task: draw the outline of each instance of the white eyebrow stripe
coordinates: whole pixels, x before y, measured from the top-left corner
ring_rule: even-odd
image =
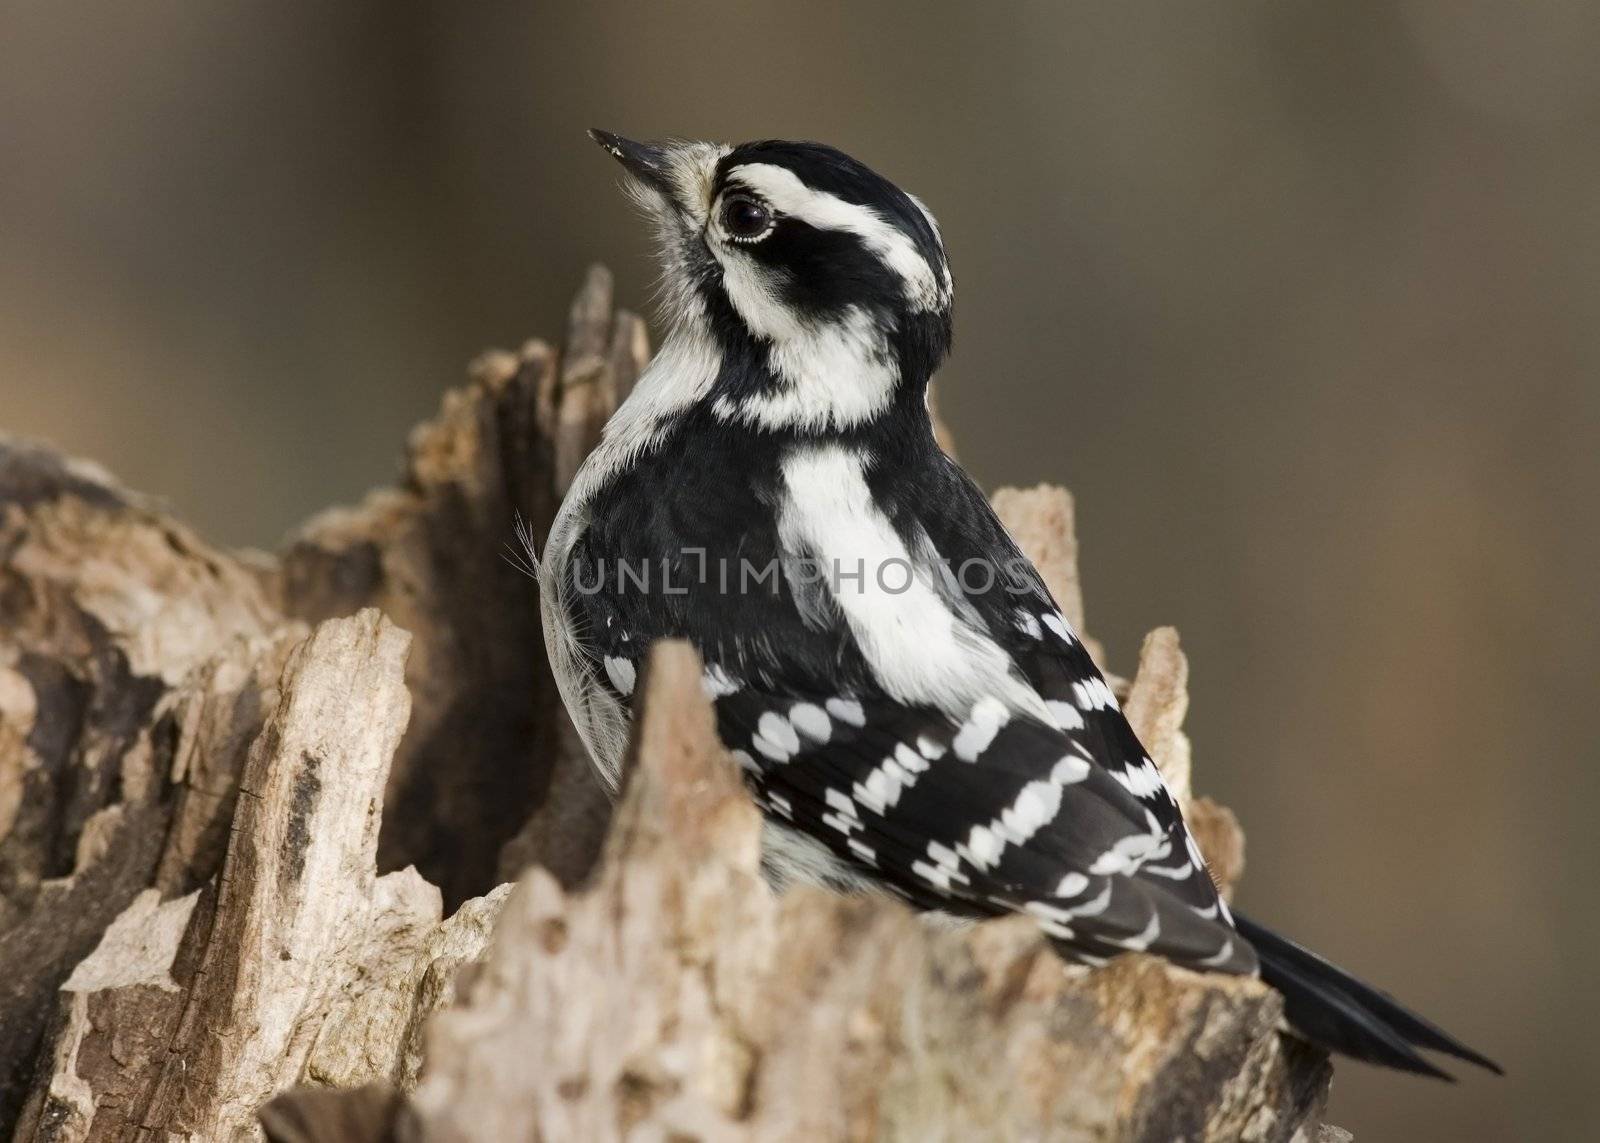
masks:
[[[942,230],[937,220],[923,201],[916,195],[907,193],[907,197],[918,208],[942,246],[943,240]],[[943,296],[947,301],[953,292],[953,280],[947,261],[942,267]]]
[[[948,301],[948,288],[908,235],[867,206],[847,202],[837,196],[809,187],[789,169],[774,164],[750,163],[733,167],[726,173],[766,200],[774,209],[819,229],[849,232],[861,238],[903,281],[908,299],[919,309],[934,309]]]

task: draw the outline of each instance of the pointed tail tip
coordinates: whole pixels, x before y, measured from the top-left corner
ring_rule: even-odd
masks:
[[[1506,1074],[1504,1068],[1493,1060],[1457,1042],[1456,1050],[1449,1051],[1448,1054],[1502,1077]]]
[[[1285,995],[1285,1015],[1302,1035],[1325,1048],[1369,1063],[1456,1083],[1456,1078],[1424,1057],[1421,1051],[1436,1051],[1502,1076],[1506,1073],[1498,1063],[1471,1048],[1387,995],[1288,939],[1235,913],[1240,932],[1260,956],[1262,979]]]
[[[1433,1050],[1483,1069],[1502,1078],[1505,1074],[1503,1067],[1494,1061],[1458,1043],[1454,1048],[1448,1048],[1429,1046],[1429,1050]],[[1454,1084],[1460,1081],[1455,1075],[1442,1069],[1414,1050],[1411,1054],[1412,1064],[1399,1069]]]

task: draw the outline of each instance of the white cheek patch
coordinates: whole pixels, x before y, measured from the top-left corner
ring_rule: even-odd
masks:
[[[727,273],[723,283],[731,302],[753,331],[771,339],[767,365],[784,386],[779,391],[735,399],[719,398],[712,409],[722,420],[739,421],[771,429],[786,427],[813,428],[854,426],[879,414],[891,404],[898,379],[897,365],[883,335],[869,315],[858,307],[850,307],[839,320],[814,324],[799,322],[746,273]]]
[[[951,290],[947,274],[937,274],[909,236],[868,206],[847,202],[837,196],[811,188],[789,169],[774,164],[752,163],[731,168],[728,179],[739,181],[783,215],[791,216],[817,229],[847,232],[856,235],[901,278],[908,301],[917,310],[935,310],[948,304]]]
[[[713,247],[713,251],[723,270],[723,289],[729,301],[751,333],[776,343],[804,337],[809,330],[793,311],[782,302],[783,281],[778,273],[764,266],[737,247],[728,253]]]

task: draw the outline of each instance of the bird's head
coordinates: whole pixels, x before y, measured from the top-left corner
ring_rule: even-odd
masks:
[[[693,142],[639,143],[597,130],[590,133],[626,170],[629,190],[654,224],[660,244],[668,341],[662,350],[713,361],[715,375],[696,386],[695,398],[724,420],[774,430],[850,429],[907,403],[921,406],[928,378],[950,347],[952,284],[938,225],[922,203],[855,159],[816,143],[763,141],[732,146]]]

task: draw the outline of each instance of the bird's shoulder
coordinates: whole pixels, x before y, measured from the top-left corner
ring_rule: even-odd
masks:
[[[636,659],[658,638],[684,638],[693,644],[705,661],[773,686],[816,687],[826,681],[855,688],[870,687],[870,678],[847,625],[832,613],[807,611],[804,585],[794,582],[780,529],[785,493],[781,464],[791,449],[780,441],[764,448],[716,423],[677,425],[662,441],[600,487],[583,507],[581,521],[564,553],[562,603],[582,650],[603,669],[606,658]]]

